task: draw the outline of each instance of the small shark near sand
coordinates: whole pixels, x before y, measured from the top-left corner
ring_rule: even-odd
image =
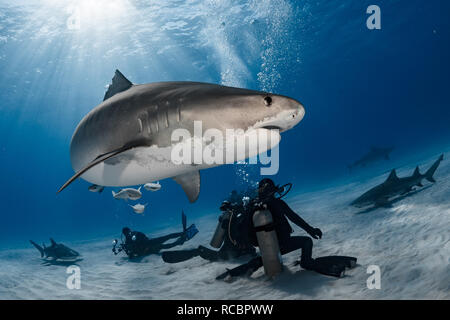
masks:
[[[385,206],[389,204],[389,200],[394,197],[406,194],[413,190],[414,186],[423,187],[422,183],[421,183],[424,178],[432,183],[436,182],[433,176],[440,163],[443,159],[443,153],[424,174],[421,174],[418,166],[416,168],[412,176],[399,178],[396,173],[396,169],[392,170],[386,181],[379,185],[371,189],[356,199],[350,204],[356,207],[363,207],[373,205],[376,207]]]
[[[47,247],[43,243],[43,247],[39,246],[39,245],[30,239],[30,243],[37,249],[38,249],[41,255],[41,258],[57,260],[57,259],[62,260],[67,260],[74,259],[80,256],[78,252],[65,246],[65,245],[56,243],[52,238],[50,238],[51,246]]]

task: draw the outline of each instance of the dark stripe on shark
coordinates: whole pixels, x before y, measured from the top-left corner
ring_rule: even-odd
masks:
[[[76,179],[91,168],[98,164],[107,160],[119,154],[137,147],[151,146],[147,141],[143,139],[129,143],[118,149],[101,155],[96,158],[91,162],[72,176],[58,191],[58,193],[65,189],[69,185]]]

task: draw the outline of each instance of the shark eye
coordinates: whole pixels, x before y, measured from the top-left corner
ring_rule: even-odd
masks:
[[[270,106],[272,103],[272,98],[270,96],[266,96],[264,99],[264,102],[266,106]]]

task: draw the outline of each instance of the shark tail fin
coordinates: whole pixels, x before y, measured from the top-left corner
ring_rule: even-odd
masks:
[[[425,178],[429,181],[433,183],[437,181],[433,178],[433,176],[436,170],[440,164],[440,163],[443,159],[443,154],[440,155],[440,156],[427,171],[425,174]]]
[[[43,256],[44,258],[44,249],[36,243],[34,241],[30,240],[30,242],[40,253],[42,258]]]

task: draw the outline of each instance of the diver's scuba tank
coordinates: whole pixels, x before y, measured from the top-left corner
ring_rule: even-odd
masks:
[[[226,232],[226,226],[224,226],[224,221],[229,219],[231,214],[232,213],[228,210],[223,212],[219,218],[219,220],[214,234],[210,242],[210,245],[215,248],[220,248],[222,245]]]
[[[256,234],[257,240],[261,255],[265,273],[268,277],[272,277],[278,274],[282,271],[282,261],[277,236],[274,228],[272,215],[271,215],[270,211],[263,207],[256,210],[253,216],[253,223]]]

